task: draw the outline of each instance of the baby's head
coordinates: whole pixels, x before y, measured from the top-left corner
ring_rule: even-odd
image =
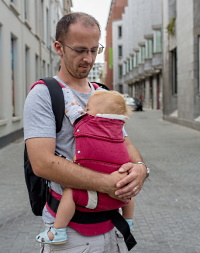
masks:
[[[94,91],[92,96],[89,99],[86,108],[86,112],[94,116],[99,113],[100,114],[114,114],[127,116],[130,114],[130,110],[126,104],[126,102],[124,98],[120,93],[116,91],[97,90],[95,91]]]

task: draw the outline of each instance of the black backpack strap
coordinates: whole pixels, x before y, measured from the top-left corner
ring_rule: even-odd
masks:
[[[50,95],[51,99],[53,112],[55,116],[56,126],[56,133],[57,133],[61,130],[63,118],[64,116],[64,111],[65,107],[64,102],[64,97],[62,89],[60,85],[56,79],[51,77],[47,77],[45,78],[39,79],[44,81],[49,90]]]

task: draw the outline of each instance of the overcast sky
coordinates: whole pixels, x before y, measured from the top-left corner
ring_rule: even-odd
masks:
[[[112,0],[72,0],[73,4],[72,12],[73,11],[78,11],[85,12],[92,15],[97,19],[100,24],[102,33],[100,43],[104,45],[105,47],[105,34],[106,36],[105,30],[107,22],[110,6]],[[97,56],[96,62],[103,62],[103,52],[102,54]]]

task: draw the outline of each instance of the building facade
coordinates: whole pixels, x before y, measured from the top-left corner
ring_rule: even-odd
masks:
[[[114,20],[116,20],[121,19],[124,9],[128,2],[128,0],[112,0],[111,3],[106,29],[106,44],[104,56],[105,60],[104,71],[104,84],[105,84],[111,89],[115,88],[114,87],[113,82],[113,41],[112,34],[113,36],[112,29],[112,24]]]
[[[0,146],[3,146],[16,138],[22,134],[23,120],[23,107],[26,96],[32,83],[33,83],[41,77],[47,76],[51,76],[57,72],[59,67],[59,59],[56,55],[53,49],[53,43],[55,36],[55,27],[58,20],[65,14],[69,13],[72,6],[72,0],[50,0],[36,0],[32,1],[26,0],[0,0],[0,86]]]
[[[162,0],[128,0],[128,4],[126,7],[121,19],[113,21],[112,27],[113,59],[114,67],[113,65],[114,72],[113,70],[114,89],[122,93],[128,93],[130,96],[142,99],[144,107],[155,109],[162,109],[162,35],[163,31],[162,24]]]
[[[199,130],[200,130],[200,13],[200,0],[194,0],[188,1],[186,0],[163,0],[163,27],[168,31],[164,33],[163,42],[163,119],[176,123]]]

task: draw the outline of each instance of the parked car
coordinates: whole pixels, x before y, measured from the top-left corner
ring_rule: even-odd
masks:
[[[134,110],[137,111],[143,111],[143,107],[142,102],[140,99],[136,98],[134,98],[135,108]]]
[[[141,100],[137,98],[133,98],[131,97],[127,94],[123,94],[124,98],[125,98],[126,102],[127,105],[133,109],[131,110],[138,111],[142,111],[143,109],[142,102]]]

